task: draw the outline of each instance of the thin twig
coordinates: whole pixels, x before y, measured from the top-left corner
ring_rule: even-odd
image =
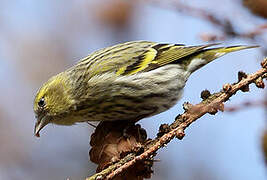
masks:
[[[140,0],[144,3],[148,3],[152,5],[156,5],[156,6],[175,11],[176,12],[189,16],[203,20],[211,24],[217,28],[221,30],[222,34],[209,33],[205,32],[205,33],[200,34],[200,38],[204,41],[215,41],[220,40],[218,41],[225,40],[231,38],[240,38],[248,40],[254,43],[261,44],[263,45],[262,51],[265,55],[267,50],[264,46],[265,43],[266,45],[266,39],[264,35],[267,31],[266,27],[266,23],[262,24],[251,30],[239,30],[242,28],[235,25],[237,24],[233,22],[233,20],[226,17],[220,17],[214,13],[211,12],[205,9],[202,9],[198,7],[194,7],[192,6],[177,0],[173,1],[147,0],[144,1]]]
[[[234,112],[239,111],[243,109],[246,109],[252,107],[262,107],[266,106],[267,108],[267,100],[260,100],[256,101],[251,100],[243,102],[242,103],[228,106],[225,107],[224,111],[230,112]]]

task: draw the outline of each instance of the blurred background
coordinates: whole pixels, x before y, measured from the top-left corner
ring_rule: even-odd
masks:
[[[196,103],[200,101],[200,92],[206,88],[212,92],[219,91],[224,83],[231,83],[237,81],[237,71],[253,72],[260,68],[259,63],[267,53],[267,0],[204,0],[200,1],[196,0],[130,0],[85,0],[67,1],[1,0],[0,5],[0,178],[9,180],[26,179],[31,180],[64,179],[79,180],[95,173],[96,165],[89,161],[88,155],[90,138],[93,128],[85,123],[69,127],[50,125],[41,132],[41,138],[33,137],[33,131],[35,120],[32,108],[34,96],[39,87],[50,77],[66,69],[95,50],[118,43],[133,40],[147,40],[159,42],[182,43],[189,45],[196,45],[206,43],[210,41],[221,42],[225,45],[236,45],[240,44],[253,45],[261,45],[261,48],[248,50],[234,53],[221,58],[193,74],[187,84],[184,95],[178,104],[170,110],[159,115],[140,121],[141,125],[147,129],[149,137],[154,138],[161,123],[171,123],[177,114],[182,113],[182,103],[186,101]],[[186,136],[182,141],[174,140],[166,147],[160,150],[156,158],[161,160],[155,163],[154,168],[153,180],[167,179],[200,180],[250,179],[265,180],[267,175],[262,148],[262,139],[264,130],[266,126],[266,113],[263,106],[254,106],[231,112],[219,113],[215,116],[207,115],[189,127],[186,131]],[[225,104],[229,107],[235,107],[246,102],[261,102],[266,101],[266,92],[251,85],[251,93],[239,93]]]

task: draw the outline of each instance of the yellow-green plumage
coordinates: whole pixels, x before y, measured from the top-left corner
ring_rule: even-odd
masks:
[[[102,49],[91,54],[69,69],[53,77],[40,88],[35,98],[34,104],[34,108],[37,118],[37,122],[35,128],[35,134],[39,136],[39,132],[47,123],[52,123],[64,125],[71,125],[77,122],[94,121],[105,121],[122,120],[137,121],[143,118],[157,114],[166,110],[173,106],[179,99],[186,82],[191,73],[217,58],[227,53],[243,49],[255,47],[256,46],[238,46],[215,48],[207,48],[217,44],[212,44],[197,46],[187,46],[179,44],[164,44],[146,41],[133,41]]]

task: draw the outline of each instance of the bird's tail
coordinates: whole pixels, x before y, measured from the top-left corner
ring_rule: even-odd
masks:
[[[242,46],[234,46],[224,47],[212,48],[206,49],[199,51],[190,57],[189,58],[190,63],[189,64],[187,70],[189,74],[190,74],[203,66],[216,59],[228,53],[245,49],[260,47],[258,46],[244,46],[240,45]]]
[[[225,54],[232,52],[241,50],[245,49],[256,48],[260,46],[244,46],[240,45],[242,46],[237,46],[221,47],[217,48],[205,49],[204,51],[208,53],[209,54],[214,54],[215,58],[215,59]]]

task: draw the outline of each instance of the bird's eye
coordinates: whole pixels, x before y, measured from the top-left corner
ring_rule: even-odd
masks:
[[[43,96],[39,101],[38,104],[39,107],[44,107],[45,105],[45,100]]]

